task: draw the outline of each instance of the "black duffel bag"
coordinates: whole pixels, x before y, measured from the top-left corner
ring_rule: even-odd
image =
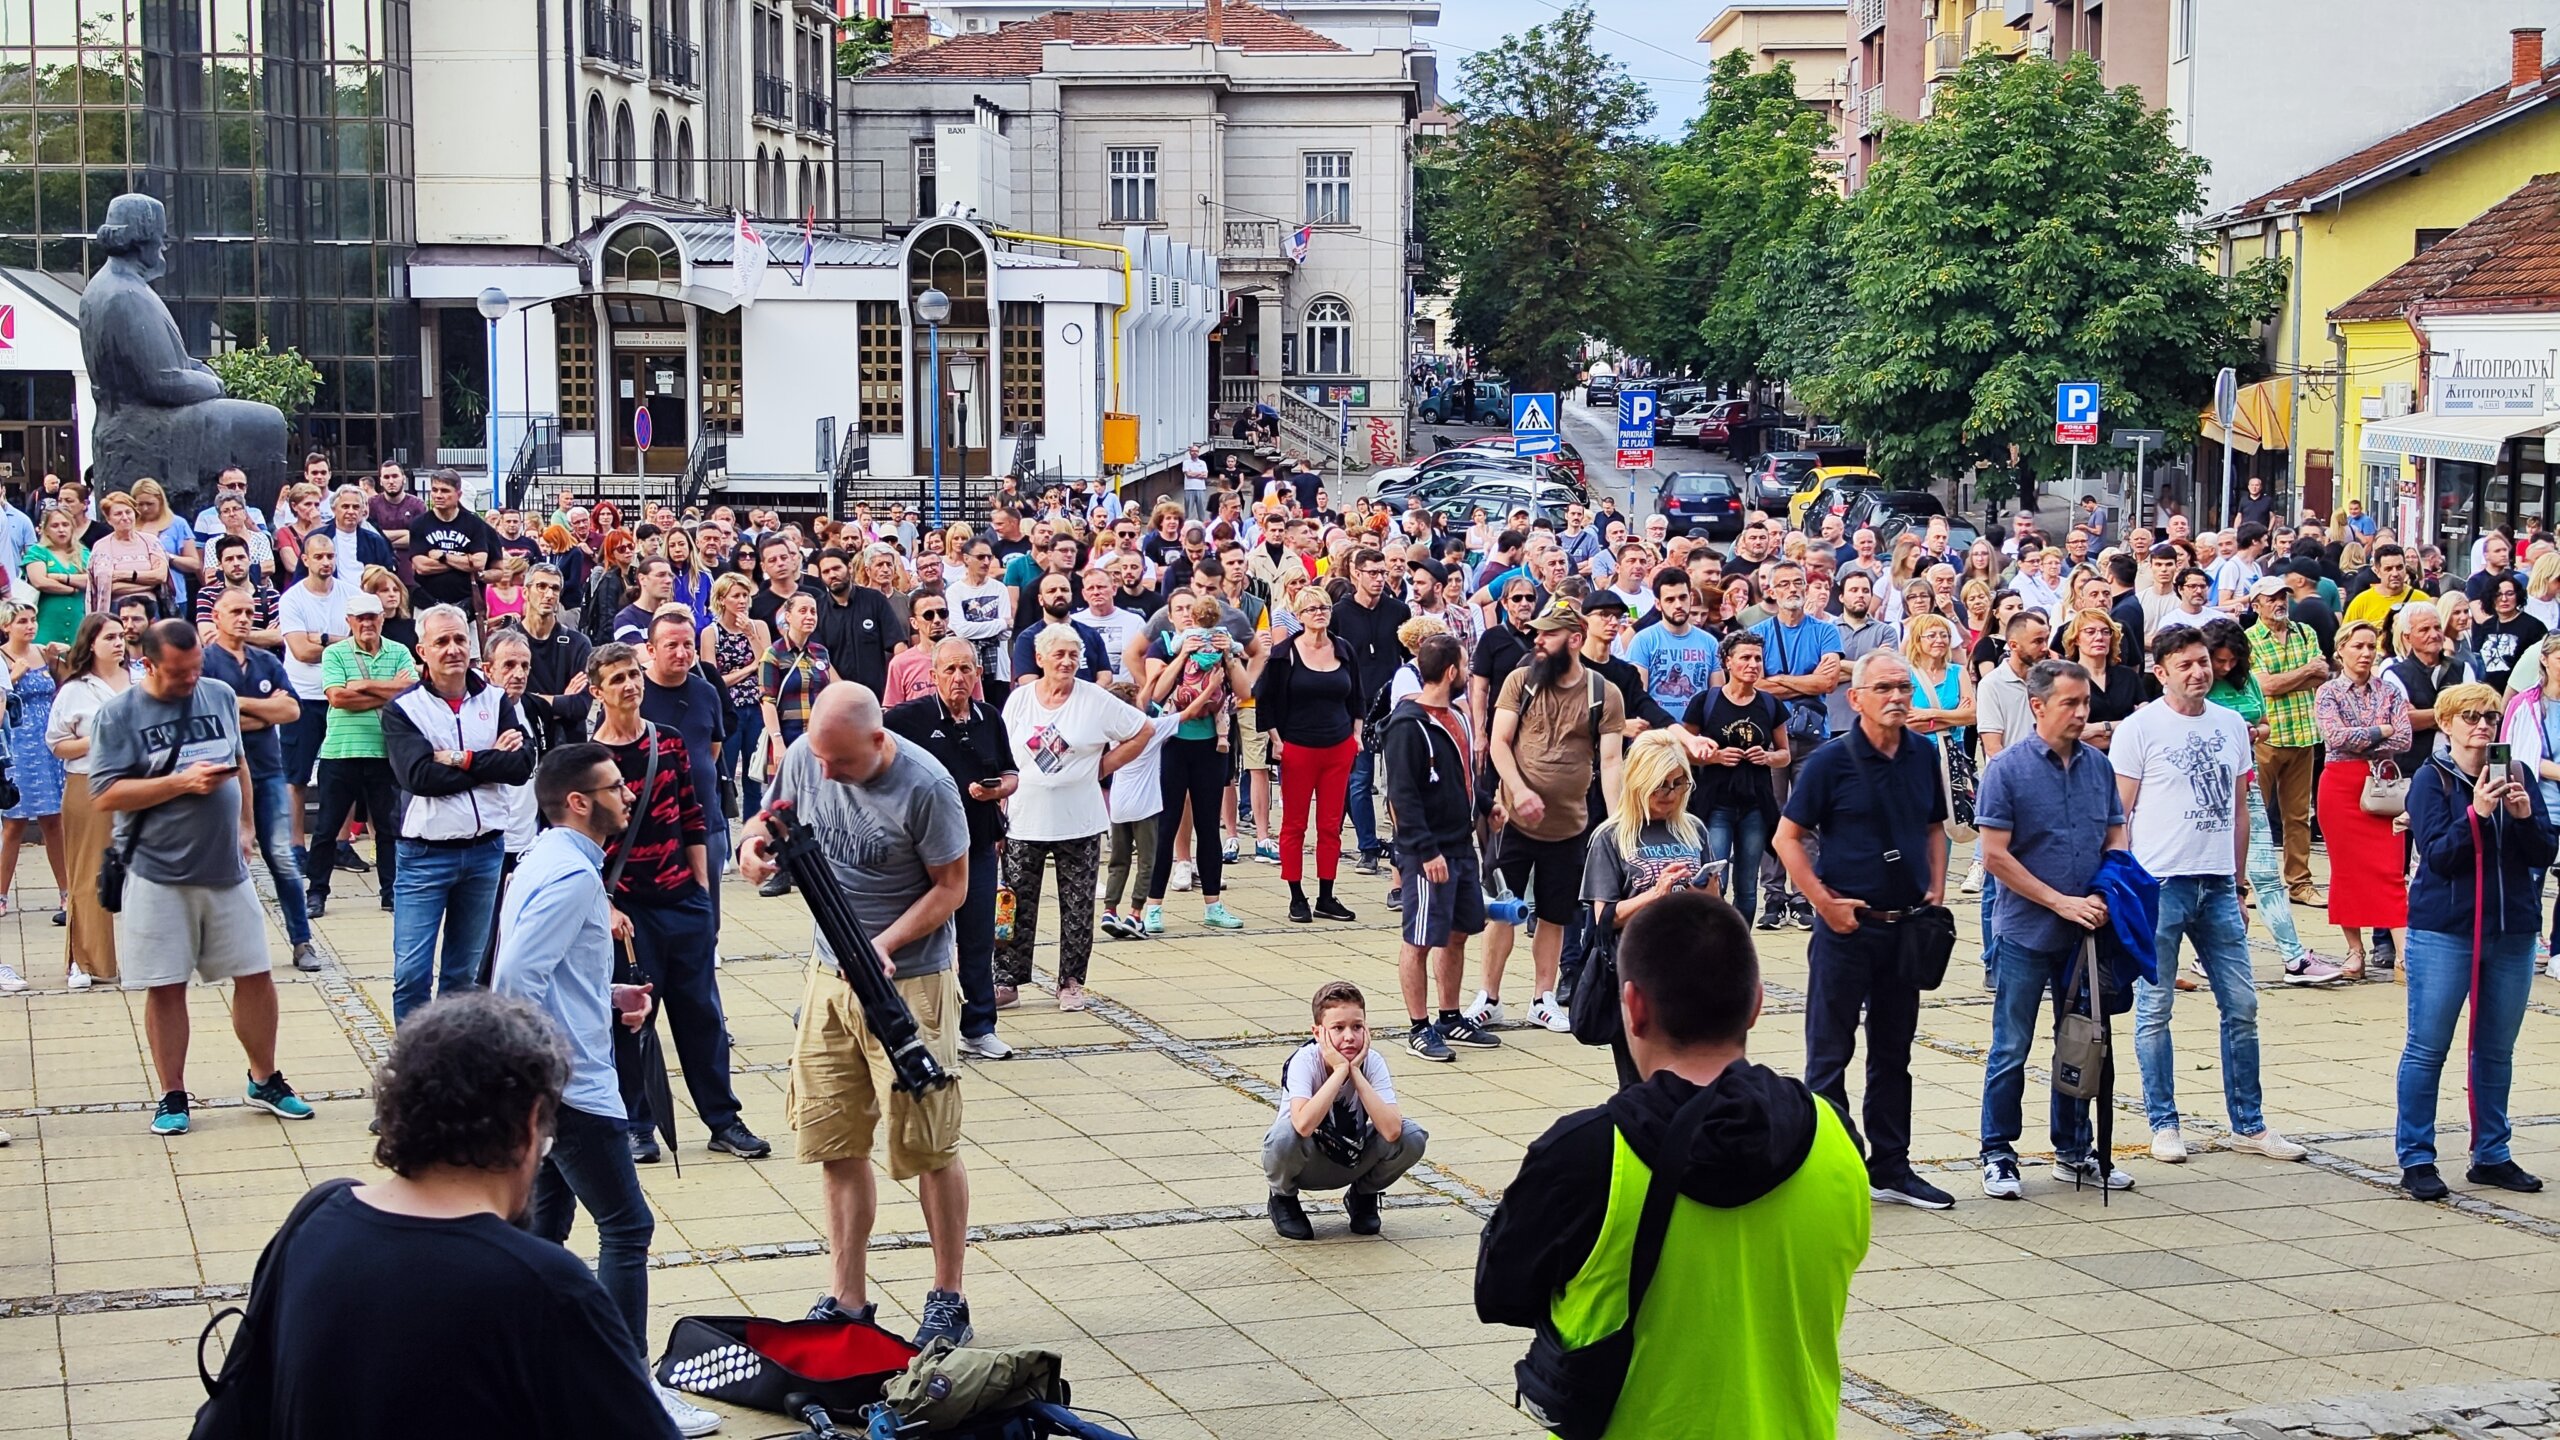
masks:
[[[865,1320],[773,1320],[744,1316],[690,1316],[677,1319],[654,1372],[659,1381],[673,1389],[725,1403],[777,1414],[794,1414],[786,1399],[798,1395],[834,1411],[851,1413],[878,1402],[888,1381],[902,1373],[920,1351],[905,1340]]]

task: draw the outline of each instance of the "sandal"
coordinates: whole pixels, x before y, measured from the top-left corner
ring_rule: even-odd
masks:
[[[2367,956],[2360,952],[2354,952],[2349,954],[2340,969],[2338,983],[2345,984],[2361,983],[2366,977],[2367,969]]]

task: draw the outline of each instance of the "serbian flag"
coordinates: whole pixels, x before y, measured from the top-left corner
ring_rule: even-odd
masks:
[[[810,202],[804,214],[804,253],[796,283],[804,288],[809,281],[814,265],[814,202]]]
[[[751,306],[757,297],[769,262],[765,241],[742,209],[737,216],[733,239],[733,266],[731,293],[741,306]]]
[[[1302,225],[1292,232],[1287,247],[1289,256],[1295,264],[1305,264],[1311,252],[1312,234],[1312,225]]]

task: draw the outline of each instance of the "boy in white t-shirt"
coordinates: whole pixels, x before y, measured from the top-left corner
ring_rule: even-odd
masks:
[[[1184,721],[1179,713],[1149,717],[1151,733],[1139,754],[1114,772],[1105,799],[1111,824],[1098,925],[1107,934],[1122,941],[1164,932],[1161,907],[1150,906],[1142,924],[1139,900],[1149,892],[1162,805],[1161,768],[1162,747]],[[1139,709],[1135,685],[1126,678],[1111,681],[1103,687],[1124,703]],[[1127,914],[1120,913],[1124,892],[1128,899]]]
[[[1344,1204],[1352,1234],[1373,1235],[1381,1231],[1378,1195],[1423,1158],[1428,1134],[1402,1116],[1384,1059],[1371,1044],[1364,996],[1357,986],[1343,979],[1321,985],[1312,1000],[1312,1039],[1283,1062],[1283,1100],[1263,1148],[1262,1161],[1271,1189],[1267,1212],[1282,1237],[1309,1241],[1314,1233],[1299,1199],[1301,1190],[1347,1188]]]
[[[2158,981],[2135,979],[2135,1044],[2155,1160],[2178,1164],[2187,1158],[2175,1092],[2175,1061],[2169,1028],[2181,941],[2192,941],[2219,1011],[2221,1070],[2232,1134],[2227,1147],[2281,1160],[2301,1160],[2308,1152],[2264,1123],[2259,1065],[2258,1004],[2236,878],[2246,869],[2248,817],[2242,788],[2252,783],[2253,749],[2246,723],[2235,711],[2205,702],[2213,680],[2211,653],[2200,629],[2171,624],[2149,646],[2163,697],[2118,724],[2108,753],[2125,810],[2133,856],[2161,885],[2156,935]]]

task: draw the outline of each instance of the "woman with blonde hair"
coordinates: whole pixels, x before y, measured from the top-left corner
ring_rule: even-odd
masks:
[[[114,490],[98,499],[98,514],[111,529],[92,544],[89,577],[91,611],[109,611],[126,596],[139,596],[151,602],[158,613],[170,613],[163,600],[170,578],[170,558],[153,537],[142,534],[138,528],[139,507],[131,494]]]
[[[114,918],[99,905],[96,879],[105,851],[112,842],[113,814],[95,808],[90,799],[87,774],[97,711],[132,683],[126,669],[122,627],[111,614],[93,613],[82,620],[64,658],[61,682],[44,731],[46,744],[65,772],[61,825],[63,865],[66,872],[68,989],[81,990],[98,981],[113,982],[119,977]]]
[[[1347,646],[1338,645],[1329,632],[1334,603],[1326,590],[1310,584],[1294,592],[1291,608],[1304,629],[1273,648],[1253,692],[1260,729],[1284,742],[1281,757],[1282,814],[1279,829],[1280,867],[1291,894],[1288,919],[1306,924],[1317,916],[1346,923],[1357,917],[1334,896],[1351,767],[1359,749],[1358,727],[1363,717]],[[1304,850],[1312,810],[1320,897],[1311,907],[1303,887]]]
[[[383,606],[382,636],[387,641],[395,641],[415,654],[418,647],[418,637],[406,587],[402,585],[396,572],[380,565],[366,566],[359,579],[359,588],[380,600]]]
[[[1689,809],[1694,783],[1690,759],[1677,732],[1667,730],[1645,733],[1627,748],[1621,768],[1619,793],[1614,811],[1592,834],[1586,854],[1581,898],[1592,905],[1593,922],[1612,934],[1659,898],[1698,881],[1705,863],[1707,829]],[[1641,1081],[1622,1036],[1611,1044],[1621,1090]]]
[[[2560,632],[2560,551],[2551,551],[2533,560],[2527,576],[2524,611],[2543,623],[2547,632]]]
[[[2372,928],[2376,956],[2388,955],[2389,932],[2407,925],[2408,907],[2404,842],[2390,819],[2363,811],[2360,798],[2370,776],[2409,752],[2414,738],[2406,695],[2378,673],[2382,631],[2373,622],[2360,620],[2343,624],[2335,640],[2335,655],[2340,672],[2317,690],[2313,709],[2327,758],[2317,786],[2318,816],[2330,859],[2329,920],[2342,930],[2349,958],[2340,978],[2351,981],[2363,978],[2368,961],[2363,930]]]
[[[1959,626],[1964,650],[1969,653],[1983,638],[1992,620],[1995,585],[1980,579],[1964,581],[1960,593],[1961,614],[1951,617]]]
[[[168,605],[162,613],[180,615],[188,613],[184,608],[203,571],[202,555],[191,527],[169,508],[165,490],[158,480],[146,477],[136,481],[130,491],[136,510],[136,530],[153,540],[167,554],[170,569]]]
[[[2070,617],[2058,640],[2065,658],[2081,663],[2090,676],[2090,714],[2083,738],[2098,748],[2106,749],[2114,725],[2129,716],[2147,699],[2140,673],[2119,653],[2120,629],[2107,610],[2086,607]]]

